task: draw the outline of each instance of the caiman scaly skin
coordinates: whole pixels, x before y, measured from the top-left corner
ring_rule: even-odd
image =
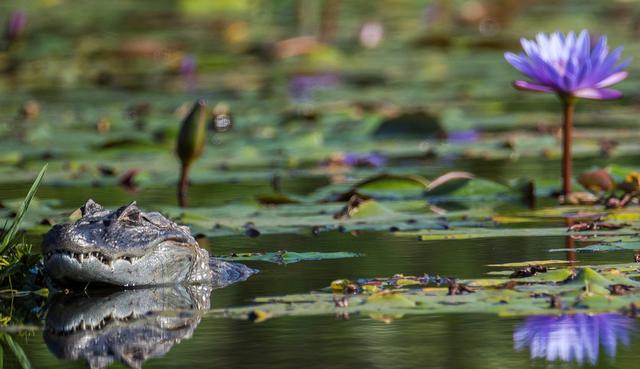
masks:
[[[81,207],[82,217],[74,223],[55,225],[45,236],[43,241],[44,269],[50,277],[59,283],[88,284],[95,283],[129,287],[180,284],[211,284],[215,287],[221,287],[235,282],[244,280],[257,271],[240,264],[227,262],[211,258],[206,250],[202,249],[191,235],[189,228],[175,223],[156,212],[143,212],[133,203],[113,211],[104,208],[90,199]]]

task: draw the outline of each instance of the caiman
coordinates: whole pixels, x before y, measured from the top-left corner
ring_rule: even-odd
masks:
[[[207,251],[200,247],[192,235],[188,227],[179,225],[157,212],[143,212],[137,207],[135,202],[112,211],[104,208],[92,200],[88,200],[81,208],[81,218],[74,223],[55,225],[44,237],[43,244],[44,266],[47,273],[53,280],[63,285],[70,284],[96,284],[129,287],[181,284],[207,284],[217,288],[246,279],[257,271],[242,264],[228,262],[210,257]]]

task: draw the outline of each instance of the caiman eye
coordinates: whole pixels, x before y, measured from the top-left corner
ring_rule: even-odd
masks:
[[[129,212],[120,218],[120,221],[126,222],[134,224],[139,224],[141,221],[140,211],[133,211]]]
[[[120,222],[125,222],[135,224],[139,224],[141,221],[141,211],[137,207],[134,202],[129,205],[125,207],[123,207],[118,210],[119,214],[117,220]]]

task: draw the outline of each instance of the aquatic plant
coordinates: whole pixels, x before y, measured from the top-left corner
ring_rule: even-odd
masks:
[[[537,357],[542,355],[537,353],[557,352],[565,349],[566,342],[554,342],[559,337],[571,337],[567,332],[576,332],[574,338],[581,340],[578,348],[571,348],[576,354],[566,357],[583,359],[593,357],[592,352],[586,353],[593,343],[587,339],[599,333],[596,343],[602,341],[610,353],[617,339],[628,343],[622,320],[618,321],[614,313],[635,314],[638,289],[640,283],[630,278],[636,270],[627,264],[607,265],[603,266],[561,267],[567,261],[559,260],[536,260],[530,261],[490,265],[505,270],[495,273],[496,277],[475,279],[459,279],[431,274],[409,275],[397,274],[390,277],[360,278],[356,280],[339,279],[332,281],[329,288],[304,294],[258,297],[249,305],[213,310],[213,316],[253,320],[257,312],[264,315],[263,319],[287,316],[307,316],[340,313],[358,314],[362,316],[371,314],[400,315],[467,314],[474,313],[507,316],[537,316],[557,314],[554,319],[561,314],[575,314],[559,322],[570,326],[571,330],[566,330],[550,317],[547,321],[531,323],[519,329],[524,333],[517,333],[516,348],[544,344],[546,348],[542,351],[535,347]],[[600,320],[590,318],[596,314],[610,314],[611,318],[605,315],[598,315]],[[585,322],[581,320],[574,321],[575,317],[587,317]]]
[[[530,79],[530,81],[518,80],[513,83],[516,89],[557,94],[563,105],[563,192],[566,197],[571,191],[572,166],[571,157],[573,114],[576,100],[580,98],[598,100],[607,100],[620,98],[622,93],[609,87],[625,79],[628,74],[624,69],[630,63],[629,59],[619,62],[622,50],[621,46],[610,53],[606,37],[600,37],[597,43],[592,47],[590,34],[584,30],[578,35],[571,31],[566,35],[559,32],[548,35],[539,32],[535,40],[520,39],[524,53],[516,54],[509,52],[505,53],[505,59],[515,68]]]
[[[340,82],[340,78],[336,73],[325,72],[327,73],[311,74],[301,74],[292,76],[289,80],[288,84],[289,94],[294,100],[303,101],[311,100],[312,93],[316,91],[336,87]]]
[[[20,38],[24,31],[26,27],[27,22],[27,18],[25,13],[21,11],[14,11],[9,17],[6,28],[5,32],[5,36],[6,40],[10,43],[14,42]]]
[[[587,362],[593,365],[597,363],[600,345],[602,345],[607,355],[611,358],[615,357],[618,341],[628,346],[630,342],[630,331],[632,327],[633,320],[625,316],[613,313],[591,315],[585,314],[554,316],[534,316],[526,318],[525,322],[516,329],[513,336],[515,350],[520,351],[528,347],[532,358],[544,358],[549,361],[555,361],[576,362],[580,364]]]
[[[204,150],[206,135],[206,104],[204,100],[198,100],[193,106],[190,112],[182,122],[177,141],[176,153],[181,163],[181,170],[177,193],[179,205],[182,207],[187,207],[187,201],[186,194],[188,186],[188,175],[191,164],[201,156]]]
[[[346,165],[351,166],[363,166],[380,167],[384,166],[387,160],[385,156],[376,153],[366,154],[350,153],[346,153],[344,157],[344,161]]]
[[[18,210],[13,221],[9,227],[2,232],[2,237],[0,240],[0,255],[4,256],[8,253],[11,252],[16,243],[16,235],[21,223],[36,192],[46,171],[47,165],[45,164],[34,181],[22,204]]]
[[[36,265],[40,259],[40,255],[31,255],[31,245],[24,242],[17,237],[19,228],[33,198],[41,182],[47,168],[46,163],[34,181],[10,225],[2,230],[0,240],[0,294],[6,294],[12,297],[21,295],[16,289],[17,285],[12,282],[12,276],[17,276],[15,283],[23,285],[28,283],[26,276]],[[4,361],[3,352],[12,353],[21,369],[30,369],[32,366],[24,351],[8,332],[0,332],[0,360]],[[15,320],[13,306],[10,313],[0,312],[0,324],[7,324]]]
[[[45,165],[38,174],[24,200],[17,211],[13,220],[9,226],[2,230],[2,236],[0,239],[0,284],[3,290],[9,287],[9,294],[16,292],[10,278],[14,275],[19,275],[23,283],[25,282],[25,276],[28,271],[36,265],[40,258],[36,255],[31,255],[31,245],[25,243],[18,239],[17,234],[23,219],[47,169],[47,165]],[[5,279],[9,279],[7,284]]]
[[[196,74],[198,65],[196,57],[193,55],[185,55],[182,60],[180,64],[179,72],[181,77],[183,81],[184,87],[186,91],[194,91],[196,87]]]
[[[0,360],[4,361],[2,355],[4,351],[11,353],[15,357],[18,364],[22,369],[31,369],[32,367],[30,362],[25,352],[9,333],[4,332],[0,332],[0,346],[2,349],[0,353]]]

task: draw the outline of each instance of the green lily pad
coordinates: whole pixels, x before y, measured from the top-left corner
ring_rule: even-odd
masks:
[[[551,252],[567,251],[588,252],[598,252],[621,251],[627,251],[631,250],[633,251],[640,250],[640,242],[624,242],[602,243],[595,244],[587,246],[570,249],[550,249]]]
[[[606,287],[614,283],[600,274],[595,271],[592,268],[586,267],[578,269],[578,270],[574,278],[571,279],[566,285],[577,285],[581,286],[588,285],[596,285],[602,287]]]
[[[511,237],[559,236],[567,236],[575,232],[569,232],[564,228],[483,228],[458,228],[460,229],[440,230],[434,230],[411,232],[399,232],[395,235],[402,236],[416,236],[425,241],[443,240],[452,239],[467,239],[488,238]],[[579,234],[584,236],[593,235],[616,235],[633,234],[634,231],[619,229],[621,230],[595,231],[580,232]]]
[[[361,181],[353,187],[360,193],[370,196],[392,196],[396,197],[401,195],[408,196],[412,195],[416,196],[422,194],[429,184],[428,180],[420,176],[414,175],[409,175],[405,176],[384,174]]]
[[[361,256],[360,254],[349,252],[291,252],[282,250],[282,251],[267,253],[239,253],[228,256],[221,256],[217,258],[229,261],[262,261],[280,264],[290,264],[302,261],[337,259],[356,257]]]
[[[571,262],[565,260],[535,260],[533,261],[517,262],[498,264],[489,264],[486,266],[495,267],[516,268],[521,267],[525,267],[533,265],[553,265],[566,264]]]
[[[587,266],[576,269],[561,268],[527,278],[513,279],[511,284],[508,279],[473,279],[456,282],[474,287],[469,292],[459,288],[429,287],[429,279],[399,276],[389,278],[361,279],[356,283],[348,281],[350,288],[344,289],[342,294],[319,292],[255,299],[256,305],[213,310],[213,316],[247,319],[252,311],[259,310],[265,312],[268,317],[322,315],[351,313],[397,316],[416,314],[474,313],[513,316],[564,313],[562,314],[612,312],[627,308],[630,303],[638,300],[639,289],[630,290],[627,294],[612,294],[608,288],[616,283],[634,286],[638,284],[627,277],[626,264],[603,266]],[[558,295],[562,308],[552,307],[547,296]],[[416,283],[397,283],[408,278]],[[376,285],[376,289],[364,288],[372,283]]]

